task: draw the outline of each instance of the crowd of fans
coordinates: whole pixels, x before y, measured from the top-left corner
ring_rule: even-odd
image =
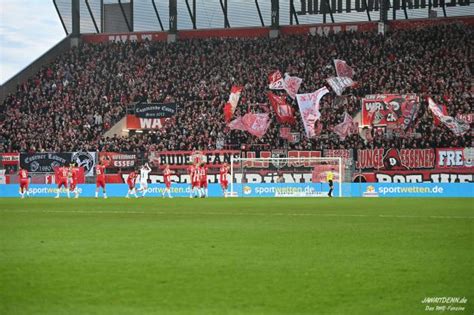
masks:
[[[438,102],[446,104],[450,116],[473,113],[474,27],[456,24],[418,29],[398,30],[384,36],[373,33],[356,32],[331,34],[324,36],[283,36],[276,39],[216,39],[179,41],[175,43],[151,42],[131,43],[83,44],[60,57],[18,88],[16,93],[8,96],[0,107],[0,152],[19,151],[23,152],[95,150],[120,151],[187,150],[199,149],[252,148],[330,149],[384,147],[412,148],[453,146],[458,147],[472,146],[471,131],[463,136],[456,136],[444,126],[435,126],[425,100],[425,96],[431,96]],[[327,85],[325,79],[336,74],[332,63],[334,58],[346,60],[355,70],[356,87],[347,90],[342,97],[337,97],[333,92],[324,97],[321,104],[320,134],[315,139],[307,139],[297,110],[297,122],[291,131],[302,133],[299,141],[291,144],[279,136],[279,126],[271,110],[272,122],[265,136],[259,139],[239,130],[229,130],[224,121],[223,109],[232,85],[245,86],[235,116],[243,115],[249,110],[257,112],[268,110],[263,104],[268,104],[268,74],[276,69],[304,79],[299,92],[308,93]],[[363,137],[355,133],[342,141],[331,129],[343,120],[345,111],[355,118],[361,108],[360,101],[363,96],[376,93],[415,93],[420,96],[421,104],[416,121],[404,136],[370,130]],[[127,106],[138,101],[160,102],[171,101],[179,104],[178,113],[159,130],[122,136],[104,137],[105,132],[126,114]],[[288,98],[288,102],[296,109],[297,103]]]

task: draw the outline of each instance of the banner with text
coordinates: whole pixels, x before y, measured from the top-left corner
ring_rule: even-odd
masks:
[[[364,99],[362,99],[362,111],[361,126],[390,126],[393,128],[398,128],[407,129],[415,119],[416,119],[419,107],[419,97],[415,94],[398,95],[396,94],[376,94],[374,95],[366,95]]]
[[[177,111],[177,103],[137,103],[135,106],[135,116],[142,118],[167,118],[171,117],[175,115]]]

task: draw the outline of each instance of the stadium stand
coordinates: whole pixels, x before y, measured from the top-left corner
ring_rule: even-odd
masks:
[[[323,99],[321,107],[321,135],[312,141],[303,136],[299,142],[288,144],[290,148],[302,149],[395,147],[399,148],[464,147],[472,146],[471,132],[459,137],[444,126],[434,126],[432,116],[427,109],[426,96],[432,96],[435,101],[446,104],[450,116],[473,113],[474,86],[472,82],[474,37],[474,26],[452,24],[389,32],[385,37],[372,32],[343,32],[326,36],[315,35],[283,36],[276,39],[204,39],[182,40],[175,43],[155,42],[94,44],[84,43],[60,56],[6,98],[0,108],[0,152],[91,151],[128,151],[181,150],[252,147],[278,148],[287,144],[279,136],[279,125],[274,121],[264,137],[259,139],[241,131],[229,130],[223,119],[223,108],[232,85],[244,85],[241,101],[236,114],[245,113],[249,107],[258,112],[262,107],[252,105],[267,103],[267,74],[276,69],[301,77],[303,82],[299,92],[311,92],[325,85],[325,79],[335,73],[331,62],[335,58],[346,60],[356,71],[354,78],[358,86],[346,91],[343,99],[332,93]],[[417,93],[422,101],[416,123],[406,137],[394,137],[372,130],[372,134],[364,139],[355,133],[341,142],[331,129],[342,121],[345,110],[354,117],[360,110],[360,98],[373,93]],[[126,137],[104,137],[104,133],[125,115],[129,104],[139,101],[166,101],[176,101],[180,107],[178,114],[157,132],[131,134]],[[303,133],[302,121],[298,118],[293,130]]]

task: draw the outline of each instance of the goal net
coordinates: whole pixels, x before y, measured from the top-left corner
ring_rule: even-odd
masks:
[[[327,197],[330,189],[328,179],[330,178],[329,173],[333,174],[333,183],[334,189],[331,196],[342,197],[343,195],[342,183],[344,180],[344,162],[342,158],[338,157],[278,157],[274,158],[236,158],[231,160],[231,165],[230,175],[231,179],[229,196],[248,197]]]

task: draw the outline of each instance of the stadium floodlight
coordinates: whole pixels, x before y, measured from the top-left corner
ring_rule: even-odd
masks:
[[[260,187],[261,192],[266,188],[270,193],[265,196],[286,197],[323,197],[327,196],[329,190],[328,177],[329,172],[333,174],[336,196],[343,197],[342,183],[344,179],[344,175],[345,167],[343,167],[344,160],[340,157],[294,157],[236,158],[232,157],[230,165],[230,191],[229,196],[238,197],[253,196],[252,185]]]

